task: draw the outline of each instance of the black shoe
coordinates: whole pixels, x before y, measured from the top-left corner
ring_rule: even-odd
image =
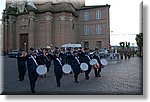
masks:
[[[30,90],[32,91],[30,92],[35,93],[35,90],[33,89]]]
[[[101,77],[101,75],[98,75],[98,77]]]
[[[75,82],[78,83],[80,82],[76,80]]]
[[[60,84],[57,84],[57,87],[60,87]]]
[[[89,76],[88,77],[87,75],[86,80],[89,80]]]
[[[95,75],[95,77],[98,77],[98,75]]]
[[[20,77],[19,81],[23,81],[22,77],[21,79]]]

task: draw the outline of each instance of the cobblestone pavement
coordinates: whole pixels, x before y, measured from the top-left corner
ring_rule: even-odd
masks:
[[[132,58],[119,62],[113,61],[109,62],[109,64],[103,68],[101,73],[102,77],[98,78],[94,76],[94,72],[93,69],[90,75],[90,79],[86,80],[84,76],[84,72],[79,75],[79,83],[75,83],[73,75],[74,74],[64,75],[61,81],[61,87],[57,87],[53,70],[53,66],[51,66],[50,70],[46,78],[39,78],[36,83],[36,87],[35,88],[36,92],[35,94],[82,94],[93,94],[104,95],[142,95],[143,93],[143,75],[142,62],[142,58],[136,57],[132,57]],[[26,73],[24,82],[23,80],[21,83],[18,79],[17,63],[15,58],[8,58],[7,56],[3,57],[4,64],[3,69],[4,73],[3,90],[4,88],[3,94],[32,94],[30,91],[29,81],[28,77],[28,73]]]

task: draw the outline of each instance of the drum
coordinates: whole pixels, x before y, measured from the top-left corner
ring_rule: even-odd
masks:
[[[69,64],[65,64],[62,68],[62,69],[65,74],[69,74],[72,70],[71,66]]]
[[[99,62],[95,59],[92,59],[90,62],[90,65],[95,65]]]
[[[36,72],[40,75],[45,75],[47,73],[47,69],[44,65],[40,65],[36,68]]]
[[[100,61],[102,65],[107,65],[108,63],[109,62],[105,59],[101,59]]]
[[[81,70],[86,71],[88,70],[88,64],[86,63],[81,63],[80,66]]]

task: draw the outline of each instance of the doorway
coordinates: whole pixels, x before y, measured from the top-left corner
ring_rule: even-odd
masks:
[[[23,50],[28,51],[28,34],[27,33],[25,34],[20,34],[20,49]]]

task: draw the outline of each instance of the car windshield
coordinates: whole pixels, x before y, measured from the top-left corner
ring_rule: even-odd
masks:
[[[106,50],[104,49],[100,49],[99,52],[104,52]]]

